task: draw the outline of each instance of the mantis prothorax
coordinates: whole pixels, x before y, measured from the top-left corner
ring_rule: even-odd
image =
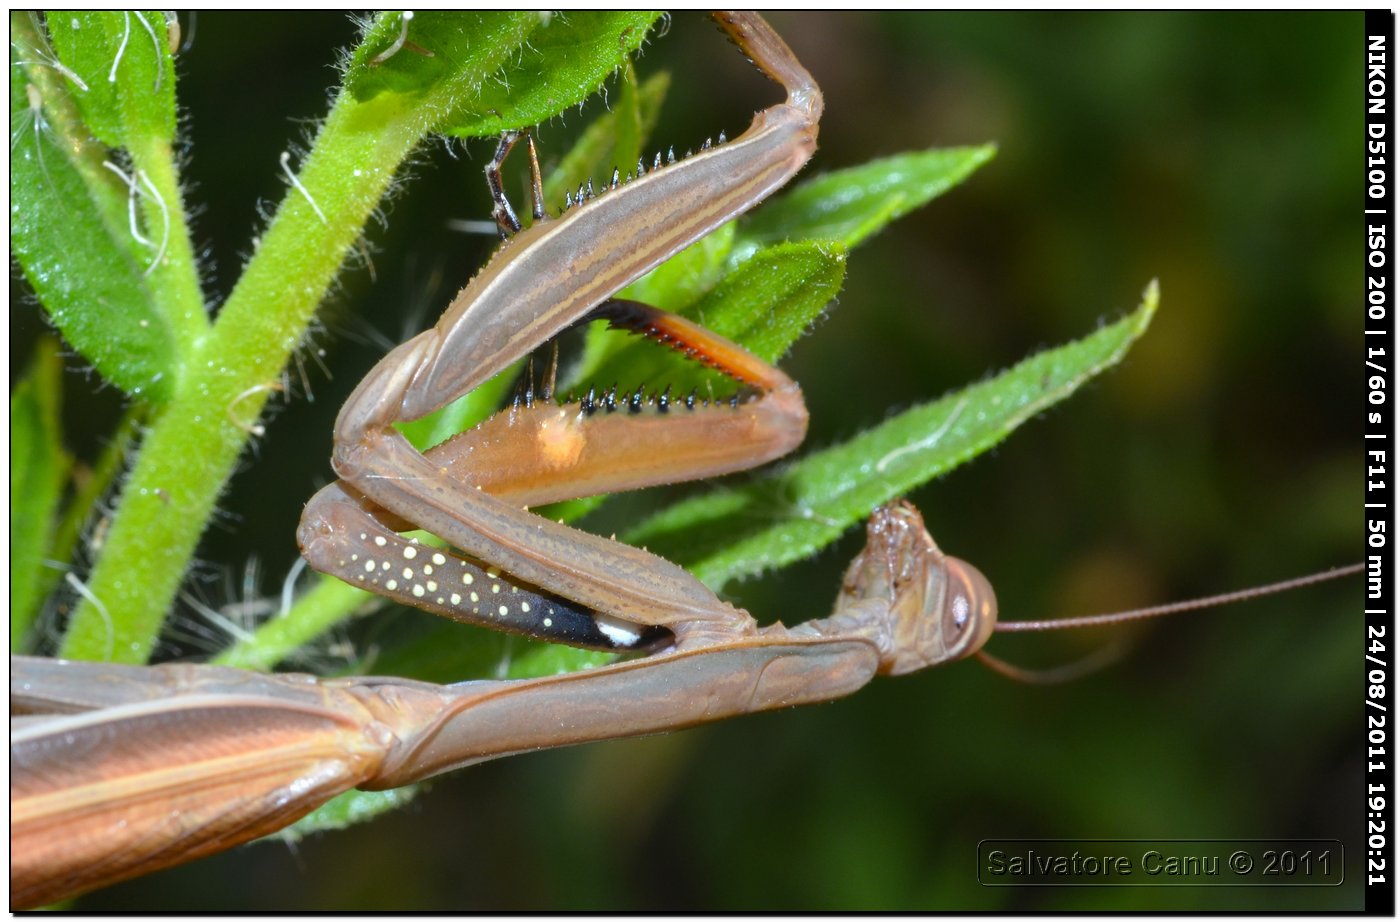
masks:
[[[12,898],[16,906],[37,905],[221,850],[282,828],[343,790],[395,787],[485,759],[549,747],[670,730],[740,714],[840,698],[882,674],[902,674],[979,652],[996,625],[992,588],[974,567],[939,552],[912,505],[896,503],[874,510],[865,549],[849,567],[831,618],[762,628],[678,567],[646,552],[542,520],[521,508],[564,498],[709,476],[753,466],[791,451],[805,433],[806,411],[797,385],[778,370],[698,327],[640,304],[608,300],[624,285],[785,184],[814,152],[821,92],[779,37],[754,14],[724,14],[719,23],[760,69],[787,90],[786,101],[762,111],[742,137],[661,168],[519,232],[457,297],[437,325],[387,354],[348,400],[337,421],[334,466],[340,478],[308,503],[298,537],[312,566],[375,592],[450,617],[583,646],[646,651],[648,655],[590,671],[528,680],[467,682],[446,686],[395,678],[318,679],[299,675],[268,676],[212,666],[123,667],[18,657],[12,660]],[[504,412],[476,429],[420,455],[391,425],[432,412],[576,323],[600,316],[681,348],[746,385],[748,396],[716,405],[606,396],[563,407],[542,398]],[[399,537],[410,528],[426,529],[456,549],[438,549]],[[519,224],[498,195],[497,221],[514,232]]]

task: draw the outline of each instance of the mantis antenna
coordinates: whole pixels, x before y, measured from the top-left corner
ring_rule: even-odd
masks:
[[[1265,585],[1183,601],[1111,613],[1055,619],[1000,622],[993,629],[998,632],[1028,632],[1115,625],[1130,621],[1175,614],[1255,599],[1353,575],[1364,569],[1362,562]],[[1056,684],[1074,680],[1108,666],[1122,655],[1125,649],[1121,643],[1113,642],[1081,659],[1055,668],[1034,670],[1020,667],[980,650],[975,655],[985,665],[1008,678],[1032,684]]]
[[[1359,573],[1363,567],[1362,562],[1350,565],[1261,586],[1200,598],[1113,613],[1068,618],[1031,621],[999,622],[994,629],[999,632],[1023,632],[1103,626],[1230,604],[1284,592],[1314,584],[1344,577]]]

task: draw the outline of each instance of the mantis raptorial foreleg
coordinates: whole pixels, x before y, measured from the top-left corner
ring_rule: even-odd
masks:
[[[757,203],[795,174],[812,154],[823,100],[814,82],[767,23],[750,13],[717,16],[723,28],[760,69],[787,90],[787,101],[760,112],[742,137],[649,173],[517,235],[456,298],[437,325],[394,350],[375,367],[348,400],[337,421],[334,465],[342,480],[307,507],[299,537],[310,564],[389,597],[448,615],[578,643],[580,619],[597,612],[608,631],[601,646],[634,647],[646,641],[649,627],[665,627],[684,645],[687,638],[736,636],[753,630],[752,618],[721,601],[683,569],[648,553],[541,519],[519,508],[540,495],[521,496],[491,484],[492,470],[521,471],[526,480],[553,482],[551,498],[722,473],[752,466],[792,450],[805,432],[806,414],[798,388],[787,376],[700,329],[644,306],[602,305],[606,298],[680,249]],[[642,427],[582,408],[539,407],[513,413],[512,441],[488,467],[476,462],[476,443],[457,440],[424,457],[392,427],[440,408],[597,309],[614,320],[675,339],[757,391],[757,396],[730,406],[708,406],[669,415],[654,427],[664,431],[648,443]],[[444,539],[471,559],[419,548],[388,531],[375,507]],[[641,472],[615,461],[644,447],[656,469]],[[686,454],[704,445],[725,450]]]

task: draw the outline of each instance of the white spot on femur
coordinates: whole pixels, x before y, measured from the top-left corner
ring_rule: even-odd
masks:
[[[436,565],[441,566],[446,563],[446,559],[444,555],[440,553],[435,553],[432,558],[432,563]]]
[[[479,603],[479,595],[474,591],[470,593],[470,600],[474,603]]]
[[[381,536],[376,536],[374,540],[377,546],[384,547],[387,543],[386,537]]]
[[[398,586],[397,580],[391,579],[385,583],[385,588],[390,591],[396,590]]]
[[[428,591],[436,591],[437,587],[437,582],[429,580],[426,584]]]
[[[498,611],[499,615],[503,617],[507,615],[508,611],[507,605],[500,605]]]
[[[410,560],[415,558],[417,554],[416,548],[410,545],[403,548],[403,557]]]
[[[403,578],[406,580],[412,580],[414,577],[414,573],[411,568],[405,567],[402,572]]]
[[[424,596],[425,592],[424,587],[419,584],[415,584],[412,588],[412,594],[416,597],[420,598]]]
[[[387,571],[390,569],[391,565],[389,561],[383,561],[381,565],[381,570]]]
[[[493,583],[491,589],[492,593],[500,593],[500,583]]]
[[[466,572],[463,576],[463,583],[466,585],[471,585],[474,581],[474,577],[472,573]]]
[[[462,597],[458,594],[454,593],[450,595],[450,600],[453,605],[460,605]]]
[[[373,572],[375,569],[375,563],[373,560],[369,560],[364,563],[364,568],[366,572]]]
[[[422,568],[423,573],[426,575],[431,575],[434,569],[432,565],[428,564],[424,564]]]
[[[552,627],[552,619],[545,617],[542,623],[545,628],[549,628]]]
[[[526,602],[521,603],[521,609],[523,613],[529,613],[531,609],[530,604]]]
[[[640,629],[637,625],[605,615],[597,615],[594,620],[601,633],[617,646],[632,646],[640,637]]]

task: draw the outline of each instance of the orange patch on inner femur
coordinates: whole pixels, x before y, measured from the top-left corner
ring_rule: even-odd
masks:
[[[541,423],[536,436],[537,450],[548,466],[557,469],[567,469],[576,465],[583,452],[587,438],[581,427],[572,424],[573,420],[561,413],[562,418]]]

